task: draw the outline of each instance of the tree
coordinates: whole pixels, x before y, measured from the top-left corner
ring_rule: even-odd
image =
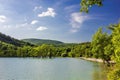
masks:
[[[112,37],[112,41],[114,48],[115,58],[114,59],[118,62],[120,62],[120,22],[117,27],[115,27],[114,31],[113,29]]]
[[[109,35],[108,37],[107,33],[103,33],[102,30],[102,28],[99,28],[97,32],[93,35],[92,42],[91,41],[93,55],[95,58],[100,58],[104,60],[102,61],[107,61],[108,63],[109,58],[108,60],[108,56],[111,56],[109,54],[105,53],[104,49],[108,46],[109,42],[108,43],[109,39]]]
[[[51,58],[51,57],[55,56],[55,49],[53,45],[50,45],[44,44],[35,48],[37,56],[40,57],[47,57]]]
[[[101,6],[103,5],[103,2],[102,4],[103,0],[81,0],[81,4],[80,2],[81,7],[80,11],[83,12],[89,13],[88,12],[90,7],[94,5]]]
[[[112,44],[108,44],[108,45],[104,47],[104,52],[106,60],[106,61],[110,61],[112,56],[115,56],[113,55],[114,53],[114,48]]]

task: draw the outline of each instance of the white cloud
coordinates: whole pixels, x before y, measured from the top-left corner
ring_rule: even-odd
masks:
[[[33,20],[31,23],[31,24],[35,24],[39,22],[37,20]]]
[[[91,18],[87,15],[83,14],[79,12],[75,12],[77,13],[72,13],[71,16],[70,23],[72,26],[72,31],[70,32],[77,32],[79,29],[83,24],[86,20],[90,19]]]
[[[35,11],[42,8],[42,6],[35,6],[33,10],[34,11]]]
[[[38,14],[38,17],[44,17],[48,16],[55,17],[56,13],[53,8],[48,8],[46,12],[42,12],[41,14]]]
[[[2,23],[6,22],[6,18],[7,20],[6,16],[2,15],[0,15],[0,22]]]
[[[48,29],[47,27],[41,26],[36,29],[38,31],[42,31]]]

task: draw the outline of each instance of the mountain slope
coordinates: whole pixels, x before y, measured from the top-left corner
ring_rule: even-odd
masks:
[[[24,45],[32,46],[30,43],[26,42],[16,39],[13,38],[4,34],[0,33],[0,41],[6,43],[11,44],[17,46],[26,46]]]
[[[63,42],[55,40],[42,39],[36,39],[30,38],[32,39],[23,39],[22,41],[31,43],[32,44],[38,45],[47,44],[54,44],[52,45],[64,44]]]

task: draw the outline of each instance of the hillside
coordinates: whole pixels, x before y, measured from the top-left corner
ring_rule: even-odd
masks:
[[[6,43],[11,44],[17,46],[28,46],[26,45],[31,46],[33,45],[27,42],[22,41],[11,37],[7,35],[0,33],[0,41],[5,43],[8,44]]]
[[[46,44],[50,44],[54,45],[65,44],[63,42],[55,40],[42,39],[34,39],[30,38],[32,39],[23,39],[22,41],[31,43],[32,44],[39,45]]]

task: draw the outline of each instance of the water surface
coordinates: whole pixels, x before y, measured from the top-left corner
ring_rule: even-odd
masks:
[[[105,76],[102,72],[104,71],[104,69],[100,67],[102,66],[100,64],[84,60],[77,58],[61,58],[47,59],[31,58],[0,58],[0,80],[105,80]]]

